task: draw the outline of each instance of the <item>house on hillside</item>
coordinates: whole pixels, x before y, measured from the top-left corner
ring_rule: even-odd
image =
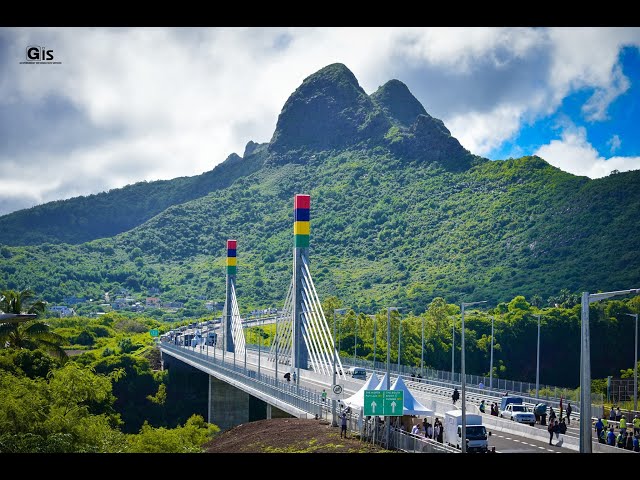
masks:
[[[58,305],[49,307],[50,311],[59,315],[59,317],[66,317],[75,316],[75,312],[73,309],[66,306],[61,305]]]

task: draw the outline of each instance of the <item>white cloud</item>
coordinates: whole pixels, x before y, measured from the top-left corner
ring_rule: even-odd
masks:
[[[616,134],[617,135],[613,135],[609,141],[607,141],[607,145],[611,146],[610,147],[610,152],[613,153],[618,150],[621,146],[621,141],[620,137]]]
[[[599,178],[609,175],[613,170],[626,171],[640,169],[640,157],[615,157],[605,158],[599,155],[596,149],[588,142],[585,128],[572,125],[566,125],[559,140],[554,140],[538,149],[535,154],[564,171],[578,175],[587,176],[591,178]]]
[[[463,145],[474,153],[485,155],[516,136],[523,124],[554,112],[568,93],[590,87],[594,92],[583,111],[590,120],[606,119],[608,105],[630,86],[617,63],[620,46],[640,44],[640,29],[636,28],[354,28],[52,28],[1,29],[0,34],[0,169],[5,172],[9,162],[18,167],[11,172],[19,184],[4,184],[0,196],[0,215],[11,210],[16,198],[46,201],[105,190],[140,181],[198,174],[210,170],[232,152],[242,153],[247,141],[269,142],[283,104],[304,78],[328,64],[340,61],[349,67],[369,94],[392,77],[404,81],[432,115],[441,118]],[[51,48],[61,65],[21,65],[25,46],[33,43]],[[46,172],[47,183],[29,183],[28,175]],[[29,185],[29,194],[20,193]]]

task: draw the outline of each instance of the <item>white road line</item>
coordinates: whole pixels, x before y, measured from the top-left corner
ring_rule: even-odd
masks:
[[[520,440],[516,439],[513,439],[514,442],[519,442],[520,444]]]
[[[545,450],[545,447],[541,446],[536,447],[543,450]]]

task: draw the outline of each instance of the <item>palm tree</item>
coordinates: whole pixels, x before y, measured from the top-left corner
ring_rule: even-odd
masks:
[[[23,323],[0,323],[0,344],[7,348],[32,350],[40,348],[63,360],[67,358],[67,354],[61,346],[63,339],[60,335],[53,333],[47,323],[35,320],[31,320]],[[21,314],[26,309],[27,313],[42,314],[46,308],[46,302],[39,300],[34,302],[30,300],[34,297],[33,291],[27,289],[22,291],[7,290],[0,292],[0,309],[6,313]]]

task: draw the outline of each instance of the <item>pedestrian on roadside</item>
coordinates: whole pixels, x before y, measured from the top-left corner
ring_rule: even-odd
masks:
[[[343,438],[343,434],[344,434],[344,438],[348,438],[347,435],[347,418],[346,411],[343,411],[340,416],[341,420],[341,425],[340,438]]]
[[[326,402],[327,393],[325,389],[323,388],[321,395],[322,398],[322,402]]]
[[[633,436],[629,431],[629,433],[626,438],[626,442],[625,447],[626,450],[633,450]]]
[[[597,434],[597,437],[600,438],[601,434],[604,429],[604,423],[603,423],[601,418],[598,418],[598,420],[595,425],[595,429]]]
[[[485,412],[485,402],[486,401],[482,400],[479,406],[479,408],[480,412],[484,414]]]
[[[634,452],[640,452],[640,435],[634,435],[633,440],[633,448]]]
[[[570,418],[572,411],[571,403],[569,401],[566,409],[566,413],[567,425],[570,425]]]
[[[549,416],[550,424],[552,424],[553,425],[556,418],[556,414],[552,406],[551,405],[550,410]]]
[[[615,407],[611,406],[613,407],[610,409],[609,421],[614,421],[616,420]]]
[[[559,432],[557,433],[557,437],[558,441],[556,445],[561,446],[563,442],[564,436],[565,433],[566,435],[567,426],[565,422],[565,418],[564,418],[560,421],[559,426]]]
[[[627,425],[626,416],[624,415],[623,414],[619,421],[619,427],[622,432],[626,434]]]
[[[420,429],[419,424],[414,424],[411,431],[411,434],[415,435],[419,435],[420,433]]]
[[[633,434],[635,435],[639,435],[640,433],[640,419],[638,415],[637,414],[634,416],[633,423]]]
[[[616,414],[615,420],[618,422],[620,422],[622,416],[621,411],[619,405],[616,409],[616,411],[615,416]]]
[[[549,441],[549,445],[552,445],[552,441],[554,432],[554,422],[552,421],[550,421],[547,429],[549,433],[550,436]]]
[[[620,448],[624,448],[626,443],[626,432],[624,432],[624,433],[620,430],[617,437],[617,447]]]
[[[432,439],[433,437],[433,428],[431,424],[429,423],[427,423],[427,427],[426,434],[427,438]]]
[[[607,434],[607,444],[611,446],[615,446],[616,437],[613,426],[611,426],[608,433]]]
[[[457,388],[458,387],[454,388],[454,391],[452,395],[453,404],[455,405],[458,400],[460,396],[460,395]]]

